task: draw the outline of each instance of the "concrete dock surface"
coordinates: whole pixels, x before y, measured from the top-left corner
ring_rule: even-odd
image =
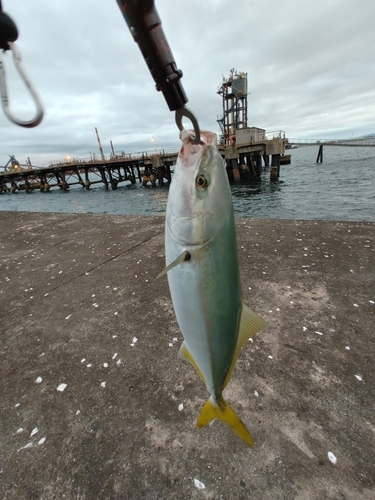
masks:
[[[176,358],[182,339],[174,314],[166,277],[155,279],[164,266],[164,218],[102,215],[0,212],[0,498],[12,500],[35,499],[278,499],[375,499],[375,223],[244,219],[236,220],[244,302],[265,319],[269,325],[244,347],[224,396],[253,434],[255,450],[244,443],[222,422],[217,421],[198,431],[195,422],[209,394],[191,365]]]

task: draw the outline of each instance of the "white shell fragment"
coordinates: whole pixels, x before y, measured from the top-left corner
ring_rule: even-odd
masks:
[[[183,410],[183,403],[181,403],[180,405],[179,403],[178,410],[181,411]]]
[[[42,382],[42,377],[37,377],[37,378],[34,383],[39,384]]]
[[[34,436],[35,434],[39,432],[39,430],[36,426],[32,431],[30,435],[30,437]]]
[[[315,332],[315,333],[322,336],[324,334],[322,332],[316,331]]]
[[[106,386],[106,382],[101,382],[101,384],[100,384],[102,388],[105,388]]]
[[[355,376],[358,381],[363,381],[363,377],[359,374],[356,374]]]
[[[27,449],[33,447],[33,443],[31,442],[29,442],[29,443],[22,447],[17,450],[17,452],[22,451],[20,450]]]
[[[40,445],[44,444],[45,440],[46,442],[46,437],[44,437],[40,439],[38,443],[38,445]]]
[[[259,394],[257,390],[254,390],[254,395],[257,397],[259,397]]]
[[[194,478],[194,484],[196,488],[201,489],[205,489],[205,485],[200,481],[198,479]]]
[[[57,387],[57,391],[63,392],[67,386],[67,384],[63,383],[62,383]]]
[[[329,459],[331,463],[335,465],[337,463],[337,459],[335,455],[331,452],[329,452],[327,453],[328,459]]]

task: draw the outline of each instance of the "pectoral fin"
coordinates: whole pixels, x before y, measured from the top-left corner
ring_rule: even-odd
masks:
[[[238,337],[236,346],[232,361],[226,377],[223,384],[222,389],[223,391],[230,379],[236,362],[240,353],[242,347],[249,339],[251,337],[257,333],[266,326],[266,322],[259,316],[244,304],[243,303]]]
[[[197,424],[199,428],[206,426],[210,422],[215,419],[218,419],[228,424],[239,437],[252,447],[254,447],[254,443],[252,437],[246,427],[223,397],[216,400],[211,396],[207,401],[200,415],[199,415]]]
[[[182,263],[183,262],[190,260],[191,255],[186,249],[180,256],[169,265],[162,271],[158,274],[157,279],[164,275],[165,274],[174,267]]]

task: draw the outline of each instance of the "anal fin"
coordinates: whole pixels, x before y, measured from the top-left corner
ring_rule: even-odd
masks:
[[[227,402],[221,397],[216,400],[211,396],[207,401],[202,410],[197,422],[199,428],[206,426],[210,422],[215,419],[219,419],[229,425],[236,434],[251,447],[254,447],[254,442],[247,428]]]
[[[181,346],[178,355],[180,358],[188,360],[193,366],[205,384],[206,385],[207,385],[206,381],[203,375],[196,362],[191,354],[185,341],[184,341]]]

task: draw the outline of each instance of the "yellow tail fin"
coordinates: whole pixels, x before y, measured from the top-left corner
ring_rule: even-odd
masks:
[[[246,427],[222,396],[216,400],[211,396],[207,401],[202,410],[201,414],[199,415],[197,423],[199,428],[206,426],[210,422],[215,419],[218,419],[228,424],[239,437],[252,447],[254,447],[254,442],[249,432]]]

